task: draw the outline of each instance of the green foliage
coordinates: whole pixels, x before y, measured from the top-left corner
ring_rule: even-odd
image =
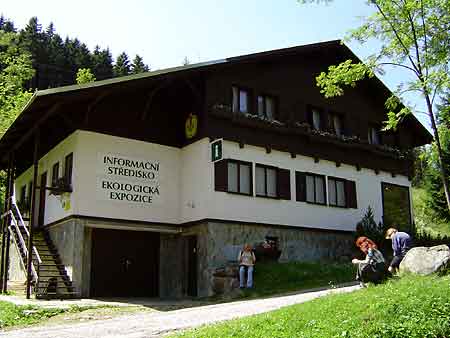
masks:
[[[136,74],[149,71],[149,67],[144,63],[142,57],[138,55],[136,55],[132,62],[131,67],[131,74]]]
[[[91,73],[91,70],[87,68],[81,68],[77,71],[76,80],[77,84],[83,84],[92,82],[96,81],[96,80],[95,76]]]
[[[384,233],[385,229],[384,225],[380,223],[378,224],[375,222],[372,208],[369,206],[361,221],[358,222],[356,226],[356,238],[362,236],[368,237],[376,243],[380,248],[384,240]]]
[[[318,338],[328,337],[333,338],[343,337],[360,338],[423,338],[448,337],[450,333],[450,294],[448,290],[450,282],[450,276],[438,277],[405,276],[398,280],[392,280],[382,285],[368,288],[348,294],[338,294],[320,298],[309,302],[283,308],[279,310],[250,317],[226,322],[180,333],[172,337],[201,337],[205,338],[214,337],[237,337]]]
[[[23,89],[24,84],[31,79],[34,73],[31,64],[30,55],[20,47],[17,33],[7,33],[0,30],[0,119],[0,138],[16,117],[26,103],[31,98],[31,93]]]
[[[254,288],[250,290],[245,290],[244,295],[252,297],[313,288],[330,286],[354,280],[354,268],[350,262],[347,264],[341,264],[318,262],[296,262],[280,263],[274,262],[272,263],[258,263],[255,268],[254,279]]]
[[[386,67],[395,67],[407,71],[412,75],[399,84],[394,96],[386,101],[387,117],[383,130],[396,129],[398,124],[403,118],[411,113],[410,109],[401,105],[399,99],[407,93],[418,92],[422,97],[438,148],[440,135],[435,126],[435,97],[442,97],[450,87],[450,37],[449,33],[450,21],[450,0],[405,0],[401,1],[383,0],[371,0],[366,3],[375,9],[373,14],[365,18],[364,23],[359,27],[351,31],[346,40],[355,40],[363,44],[370,40],[376,40],[380,43],[377,52],[367,58],[366,63],[367,71],[363,63],[354,64],[349,60],[343,62],[336,66],[330,66],[327,72],[321,73],[317,78],[317,85],[321,88],[321,92],[327,97],[339,96],[343,94],[345,86],[354,87],[356,82],[360,81],[376,72],[383,73]],[[450,191],[448,176],[444,173],[443,160],[440,148],[438,153],[439,159],[438,164],[440,179],[444,188],[446,209],[450,212]],[[304,3],[313,1],[300,1]]]
[[[116,62],[113,68],[114,75],[117,76],[125,76],[130,74],[131,72],[131,67],[130,67],[128,55],[124,52],[122,52],[117,58]]]

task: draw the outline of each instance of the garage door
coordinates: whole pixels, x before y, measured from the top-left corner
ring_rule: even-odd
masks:
[[[105,297],[109,296],[120,297],[157,297],[159,284],[159,233],[133,231],[102,229],[93,229],[92,236],[91,287],[91,297]]]

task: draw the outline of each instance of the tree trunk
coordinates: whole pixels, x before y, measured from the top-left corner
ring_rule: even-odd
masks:
[[[448,180],[445,171],[444,167],[443,154],[441,146],[440,139],[432,108],[431,102],[427,93],[425,96],[427,104],[428,112],[430,119],[435,140],[438,152],[438,158],[439,170],[444,189],[445,197],[446,197],[447,207],[450,213],[450,192]]]

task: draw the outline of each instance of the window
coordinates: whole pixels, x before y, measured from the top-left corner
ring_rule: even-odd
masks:
[[[21,187],[20,194],[20,203],[22,208],[24,207],[26,200],[26,185],[25,185]]]
[[[343,122],[343,117],[341,114],[335,113],[330,113],[329,116],[329,123],[331,131],[338,136],[339,136],[343,135],[343,131],[344,127]]]
[[[221,161],[215,162],[215,190],[249,195],[253,195],[252,182],[252,163],[234,160],[223,160]]]
[[[412,226],[411,213],[410,194],[409,187],[381,182],[382,194],[383,218],[383,223],[388,226],[395,224],[400,231],[411,231]]]
[[[332,206],[342,207],[349,208],[357,208],[356,182],[352,181],[334,177],[328,177],[328,197],[329,205]]]
[[[310,107],[308,110],[308,121],[312,129],[317,130],[324,130],[326,127],[325,113],[319,109],[314,107]]]
[[[258,165],[258,163],[255,167],[255,180],[256,196],[273,197],[277,197],[277,168],[273,167]]]
[[[326,205],[326,197],[325,176],[321,175],[314,174],[308,173],[296,172],[296,181],[297,201],[305,201],[309,203],[321,204]]]
[[[52,186],[56,186],[59,178],[59,162],[57,162],[53,165],[52,172]]]
[[[329,177],[328,180],[328,189],[329,205],[334,206],[342,207],[346,207],[347,206],[346,199],[345,184],[345,180],[336,178],[333,178]]]
[[[69,153],[65,158],[64,176],[66,184],[69,185],[73,184],[72,183],[72,179],[73,161],[73,153]]]
[[[368,142],[371,144],[381,144],[381,140],[380,135],[379,128],[374,126],[369,126],[368,133]]]
[[[245,89],[240,88],[236,86],[232,86],[232,111],[235,113],[249,113],[249,91]]]
[[[259,95],[257,98],[258,116],[264,118],[271,120],[275,119],[276,117],[276,107],[275,100],[273,97],[265,95]]]

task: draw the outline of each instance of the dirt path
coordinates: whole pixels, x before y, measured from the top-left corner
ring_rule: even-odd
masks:
[[[242,301],[220,304],[197,307],[165,312],[158,312],[142,313],[109,319],[77,324],[52,326],[42,326],[16,330],[0,333],[0,337],[23,338],[86,338],[120,338],[139,338],[160,337],[169,332],[213,323],[275,310],[285,306],[304,302],[332,293],[350,292],[359,289],[359,286],[350,286],[342,288],[262,299]]]

